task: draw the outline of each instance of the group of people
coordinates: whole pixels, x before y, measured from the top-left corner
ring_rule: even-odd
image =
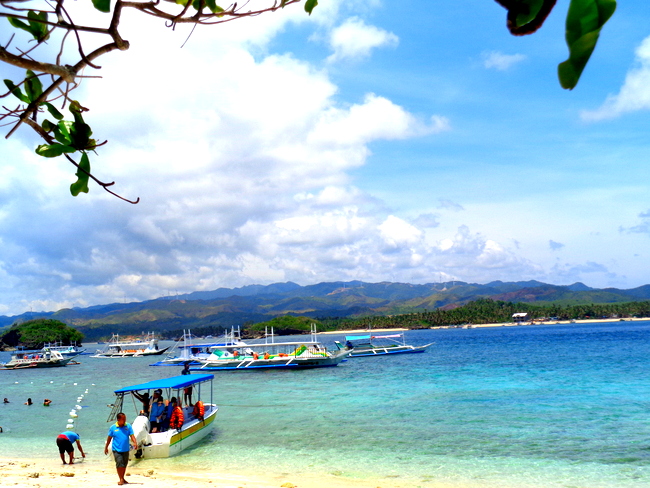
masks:
[[[150,398],[148,393],[141,394],[133,392],[134,396],[142,402],[143,408],[139,414],[149,417],[151,432],[164,432],[170,429],[181,430],[184,423],[184,415],[181,400],[173,396],[169,401],[165,401],[162,395],[162,390],[159,389],[154,391],[153,396]],[[193,406],[193,416],[200,420],[203,420],[204,414],[204,404],[199,400],[194,405],[191,403],[192,387],[190,386],[184,390],[184,399],[189,406]]]
[[[181,430],[184,420],[184,416],[182,406],[176,397],[172,397],[170,401],[166,403],[162,395],[162,390],[155,390],[151,399],[148,393],[141,394],[134,392],[135,396],[143,403],[143,409],[139,414],[149,416],[151,427],[151,432],[162,432],[168,429],[174,429]],[[108,455],[110,446],[112,451],[119,480],[118,485],[128,484],[124,477],[127,469],[131,447],[136,448],[137,443],[132,426],[127,421],[126,415],[121,412],[116,415],[116,423],[109,428],[105,446],[104,453]],[[86,457],[81,444],[79,434],[72,431],[66,431],[57,436],[56,442],[63,464],[74,464],[74,444],[75,442],[81,454],[82,458]],[[193,416],[200,420],[204,419],[205,412],[203,403],[199,399],[193,406]],[[68,463],[64,455],[68,453]]]

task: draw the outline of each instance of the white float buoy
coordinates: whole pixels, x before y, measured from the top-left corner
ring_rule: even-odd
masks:
[[[67,423],[72,423],[74,422],[73,418],[69,418],[67,421],[69,422]]]
[[[73,424],[67,424],[66,427],[67,429],[71,429],[75,427],[74,426]]]
[[[19,382],[17,381],[15,381],[15,384],[19,384]]]
[[[78,418],[78,415],[76,413],[72,413],[69,415],[73,418]]]
[[[74,386],[78,386],[77,385],[76,381],[75,383],[73,383]]]
[[[82,407],[80,405],[76,405],[76,407],[74,407],[78,410],[81,410]]]
[[[50,384],[54,383],[52,382],[54,381],[50,381]]]

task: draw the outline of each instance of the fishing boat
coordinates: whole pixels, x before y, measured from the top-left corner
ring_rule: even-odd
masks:
[[[57,351],[51,351],[46,349],[35,351],[21,351],[13,353],[10,360],[2,365],[2,369],[15,369],[38,368],[60,367],[65,366],[71,361],[73,357],[65,357]]]
[[[274,342],[273,333],[267,334],[265,342],[255,343],[250,342],[242,346],[236,346],[230,345],[213,347],[210,356],[206,359],[199,360],[200,367],[191,368],[190,371],[202,372],[207,371],[248,371],[268,369],[305,369],[337,366],[350,354],[349,350],[330,351],[320,342],[316,340],[316,329],[312,326],[312,333],[309,341]]]
[[[137,415],[132,423],[134,434],[138,443],[135,454],[136,458],[164,458],[173,456],[203,439],[210,433],[219,407],[213,403],[212,379],[215,377],[211,374],[197,374],[195,375],[181,375],[163,379],[155,380],[136,385],[124,387],[114,391],[116,398],[107,422],[115,421],[117,414],[124,411],[126,398],[132,396],[134,406],[140,404],[138,397],[147,393],[151,394],[156,390],[162,390],[162,396],[168,400],[174,397],[182,399],[187,390],[191,388],[191,397],[195,406],[200,400],[203,405],[203,413],[202,418],[196,416],[192,405],[182,406],[185,421],[180,429],[172,428],[163,432],[151,432],[151,425],[149,419],[143,415]]]
[[[222,341],[205,343],[198,342],[197,338],[192,335],[190,330],[183,330],[183,336],[174,347],[169,350],[167,356],[162,360],[152,364],[149,366],[181,366],[186,364],[195,365],[202,365],[201,361],[209,358],[215,348],[223,346],[246,346],[245,342],[241,341],[239,328],[232,327],[230,332],[226,332]]]
[[[356,357],[373,356],[395,354],[422,353],[434,343],[419,346],[407,345],[405,339],[403,332],[398,334],[378,335],[371,335],[345,336],[346,343],[344,347],[339,341],[335,341],[336,346],[341,350],[346,350],[350,352],[350,357]]]
[[[108,342],[103,350],[97,350],[97,353],[90,357],[109,358],[132,357],[155,355],[160,355],[167,351],[170,347],[160,348],[158,345],[158,340],[153,333],[147,333],[142,339],[131,341],[121,341],[118,334],[112,334],[110,342]]]
[[[67,345],[63,345],[59,342],[60,343],[49,343],[45,344],[43,350],[48,349],[51,351],[56,351],[65,357],[74,357],[83,354],[85,351],[85,349],[80,347],[76,344]]]

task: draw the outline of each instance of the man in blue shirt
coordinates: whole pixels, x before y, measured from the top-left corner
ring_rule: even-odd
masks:
[[[123,485],[128,483],[124,478],[129,459],[130,441],[132,442],[134,447],[137,447],[137,442],[131,425],[126,422],[126,415],[123,413],[118,413],[116,418],[117,422],[109,428],[108,434],[105,447],[105,455],[108,455],[108,446],[112,441],[112,449],[116,465],[117,472],[119,479],[118,485]]]
[[[73,442],[77,442],[76,443],[79,449],[83,458],[85,458],[85,454],[81,445],[79,436],[77,433],[70,431],[65,431],[57,437],[56,441],[63,464],[66,464],[65,457],[66,451],[69,455],[69,464],[73,464],[74,455],[74,451]]]

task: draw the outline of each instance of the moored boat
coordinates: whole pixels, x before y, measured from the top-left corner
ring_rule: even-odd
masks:
[[[139,397],[145,393],[151,394],[156,390],[162,390],[162,395],[167,401],[174,397],[181,401],[190,389],[191,404],[182,407],[184,422],[180,428],[171,428],[162,432],[151,432],[151,423],[145,415],[137,415],[132,423],[134,434],[138,443],[135,456],[139,458],[161,458],[170,457],[195,444],[208,435],[212,429],[215,418],[219,408],[213,401],[212,381],[214,377],[212,374],[197,374],[195,375],[181,375],[121,388],[114,391],[116,397],[108,422],[114,421],[118,413],[123,411],[125,398],[133,395],[135,405],[139,404]],[[202,415],[195,413],[194,406],[200,401],[203,407]]]
[[[58,352],[65,357],[74,357],[83,354],[85,351],[85,349],[80,347],[77,344],[73,344],[65,346],[60,343],[49,343],[44,345],[43,351],[47,349]]]
[[[344,347],[338,340],[334,342],[340,350],[346,350],[350,352],[350,357],[357,357],[372,356],[396,354],[423,353],[432,343],[420,346],[415,346],[407,344],[403,333],[397,334],[345,336],[346,343]]]
[[[243,346],[220,346],[212,348],[212,354],[206,359],[199,360],[200,367],[191,368],[191,371],[249,371],[267,369],[306,369],[337,366],[349,355],[350,351],[346,350],[329,351],[322,343],[316,340],[315,328],[312,328],[311,340],[303,341],[281,342],[268,342],[268,336],[266,341],[261,343],[247,343]],[[272,332],[270,338],[273,340]]]
[[[118,334],[113,334],[110,341],[103,350],[99,350],[92,357],[108,358],[131,357],[136,357],[154,355],[160,355],[167,351],[170,347],[160,348],[158,345],[158,340],[153,333],[148,333],[142,339],[129,341],[121,341]]]
[[[38,368],[60,367],[65,366],[71,361],[73,357],[65,357],[57,351],[51,351],[46,348],[38,351],[19,351],[13,353],[10,360],[2,365],[2,369],[15,369]]]
[[[235,346],[239,347],[247,345],[240,338],[240,330],[233,327],[230,332],[225,333],[223,341],[206,343],[198,342],[196,338],[191,334],[190,330],[183,330],[183,337],[168,353],[165,359],[152,364],[149,366],[181,366],[186,364],[195,365],[202,365],[201,361],[208,359],[215,348],[223,346]]]

